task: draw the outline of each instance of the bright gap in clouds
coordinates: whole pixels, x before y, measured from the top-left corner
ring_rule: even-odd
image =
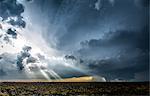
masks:
[[[22,29],[15,27],[3,22],[2,24],[1,22],[2,28],[3,29],[0,29],[4,34],[2,34],[7,36],[9,34],[5,34],[8,28],[13,28],[15,29],[17,34],[17,38],[16,39],[10,38],[10,40],[12,40],[5,44],[2,43],[5,42],[1,40],[2,44],[1,50],[0,53],[6,53],[4,52],[10,53],[17,54],[17,59],[19,55],[23,53],[24,55],[23,50],[24,46],[30,46],[31,48],[28,53],[30,54],[30,57],[27,57],[23,58],[21,67],[22,66],[24,66],[24,71],[28,77],[28,78],[32,79],[36,78],[37,80],[40,76],[40,79],[42,76],[46,79],[50,81],[52,80],[50,79],[63,79],[53,70],[61,65],[62,65],[66,68],[72,68],[78,71],[84,71],[74,65],[74,62],[65,60],[59,52],[49,47],[41,36],[40,34],[36,34],[39,32],[33,32],[36,30],[32,30],[30,33],[30,37],[27,31],[29,31],[31,30],[26,29]],[[50,68],[49,65],[55,65],[55,68]],[[33,59],[30,60],[31,56]],[[28,63],[26,62],[31,61]],[[34,60],[35,58],[35,62]]]

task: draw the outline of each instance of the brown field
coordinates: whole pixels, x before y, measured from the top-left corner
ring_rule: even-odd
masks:
[[[66,95],[73,96],[113,96],[111,95],[120,96],[149,96],[149,91],[150,93],[149,86],[149,82],[111,82],[1,82],[0,85],[0,96],[62,96]]]

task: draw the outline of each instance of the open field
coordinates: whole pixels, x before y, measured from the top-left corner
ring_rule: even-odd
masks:
[[[112,95],[123,96],[148,96],[150,91],[149,88],[149,82],[128,82],[129,83],[121,82],[1,82],[0,85],[0,96],[58,96],[67,95],[75,96],[80,95],[89,96],[108,96]]]

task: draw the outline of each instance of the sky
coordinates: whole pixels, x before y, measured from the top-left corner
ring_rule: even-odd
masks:
[[[109,81],[113,80],[140,81],[149,81],[149,12],[149,0],[0,0],[0,46],[1,44],[0,53],[0,79],[46,79],[50,80],[53,79],[60,79],[73,77],[86,76],[96,76],[104,78]]]

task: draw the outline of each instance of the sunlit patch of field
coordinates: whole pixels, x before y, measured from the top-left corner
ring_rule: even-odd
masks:
[[[55,80],[49,80],[43,79],[39,79],[25,80],[0,80],[0,82],[96,82],[97,80],[95,77],[91,76],[85,76],[81,77],[77,77],[67,78]],[[105,82],[103,81],[101,80],[101,82]]]

